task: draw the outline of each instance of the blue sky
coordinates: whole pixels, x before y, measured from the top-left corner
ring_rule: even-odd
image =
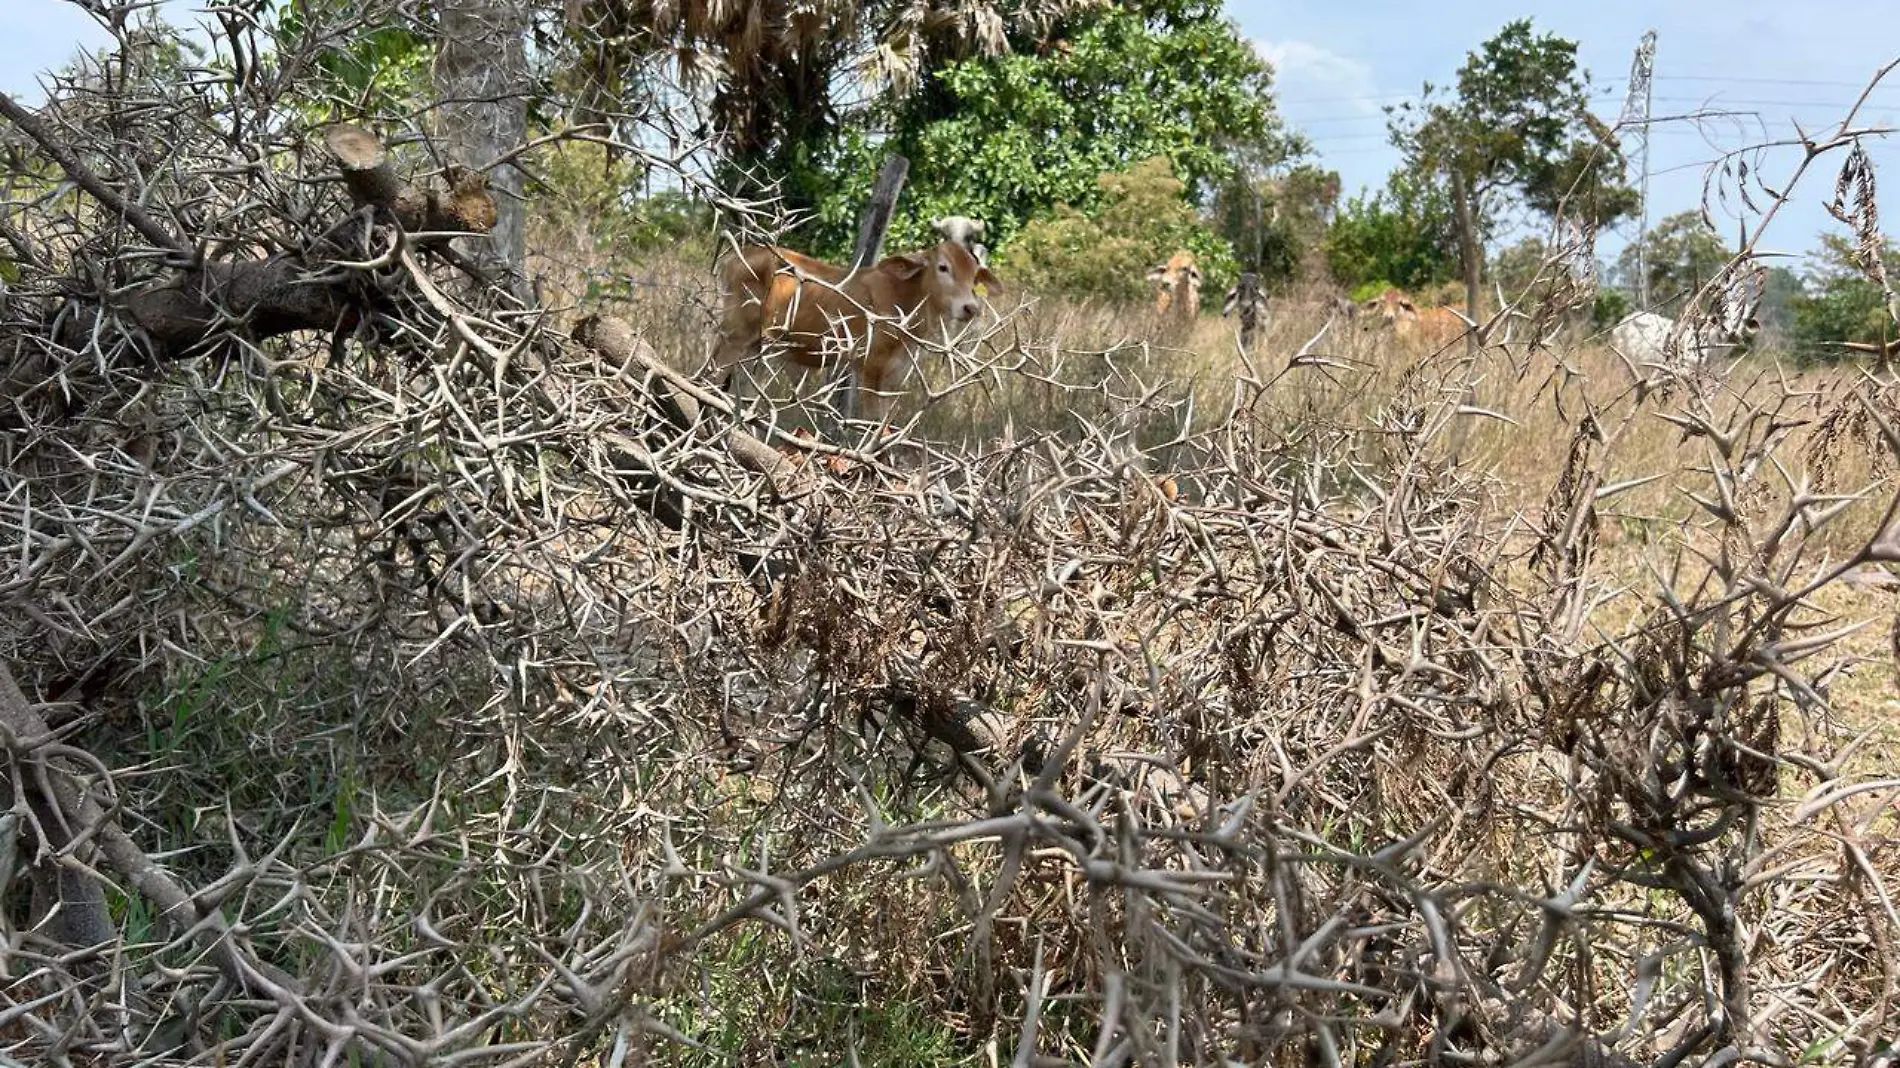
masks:
[[[1597,113],[1613,121],[1621,111],[1634,52],[1645,29],[1657,32],[1652,114],[1661,117],[1714,108],[1743,114],[1706,123],[1668,122],[1653,126],[1650,145],[1650,221],[1701,204],[1708,163],[1726,151],[1793,136],[1797,120],[1811,134],[1833,129],[1879,67],[1900,58],[1900,4],[1887,0],[1844,0],[1812,5],[1784,0],[1623,0],[1476,2],[1428,5],[1407,0],[1354,0],[1350,3],[1229,0],[1230,13],[1263,54],[1275,63],[1282,113],[1311,139],[1322,163],[1340,172],[1347,193],[1381,185],[1398,158],[1385,143],[1382,106],[1416,94],[1424,81],[1448,85],[1468,52],[1514,18],[1531,17],[1536,28],[1575,40],[1602,100]],[[1766,231],[1761,249],[1798,254],[1813,248],[1820,231],[1841,229],[1822,207],[1832,195],[1840,154],[1820,160]],[[1876,88],[1857,126],[1900,125],[1900,70]],[[1900,179],[1900,140],[1884,138],[1866,142],[1883,180],[1880,205],[1891,208]],[[1759,159],[1772,185],[1780,186],[1791,175],[1800,153],[1781,149]],[[1716,204],[1714,214],[1733,244],[1737,205]],[[1633,225],[1600,245],[1609,254],[1633,233]]]
[[[74,5],[60,0],[0,0],[0,78],[0,90],[16,97],[38,101],[41,95],[36,84],[36,76],[41,71],[59,66],[69,58],[81,41],[93,46],[102,45],[108,38],[95,21]]]
[[[1900,4],[1889,0],[1843,0],[1811,5],[1780,0],[1524,0],[1427,5],[1411,0],[1353,0],[1349,3],[1282,0],[1229,0],[1229,13],[1276,67],[1281,109],[1291,124],[1308,134],[1323,164],[1340,171],[1348,194],[1380,185],[1397,160],[1385,143],[1382,105],[1414,95],[1425,80],[1448,84],[1467,52],[1513,18],[1531,17],[1538,28],[1574,39],[1602,97],[1600,114],[1612,119],[1620,112],[1633,51],[1646,28],[1658,31],[1653,113],[1661,117],[1714,108],[1741,114],[1701,124],[1668,121],[1655,127],[1650,141],[1651,221],[1701,202],[1707,163],[1725,151],[1793,135],[1796,120],[1812,133],[1831,128],[1879,67],[1900,57]],[[88,16],[64,0],[0,0],[0,90],[37,100],[36,73],[63,63],[80,44],[99,46],[106,38]],[[1795,199],[1770,226],[1762,248],[1797,254],[1812,248],[1822,230],[1839,229],[1822,208],[1833,188],[1837,156],[1824,159],[1795,191]],[[1860,126],[1900,125],[1899,70],[1874,91]],[[1868,146],[1888,190],[1900,183],[1900,140],[1879,137]],[[1777,186],[1792,173],[1796,153],[1782,149],[1758,161]],[[190,22],[198,0],[163,0],[163,11],[175,21]],[[1610,255],[1629,235],[1607,236],[1602,249]],[[1883,207],[1894,203],[1891,192],[1882,192]]]

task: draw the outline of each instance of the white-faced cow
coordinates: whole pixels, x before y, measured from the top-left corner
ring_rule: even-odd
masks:
[[[1158,314],[1181,320],[1192,319],[1198,312],[1202,273],[1191,251],[1183,249],[1173,253],[1165,263],[1150,270],[1146,276],[1147,281],[1158,286],[1155,308]]]
[[[937,219],[932,224],[934,230],[945,240],[961,244],[971,252],[979,264],[987,266],[987,248],[981,243],[986,231],[986,225],[983,221],[954,215]]]
[[[730,390],[738,365],[769,351],[805,372],[847,360],[856,374],[856,402],[851,411],[884,420],[895,398],[893,394],[923,343],[952,340],[978,315],[977,285],[1000,289],[1000,281],[960,243],[945,241],[923,251],[886,257],[871,267],[853,271],[781,247],[752,245],[728,256],[721,264],[722,320],[712,371]]]
[[[1242,349],[1251,350],[1260,324],[1266,314],[1266,301],[1262,291],[1258,274],[1254,272],[1243,272],[1226,295],[1221,312],[1223,319],[1238,311],[1239,321],[1239,340]]]

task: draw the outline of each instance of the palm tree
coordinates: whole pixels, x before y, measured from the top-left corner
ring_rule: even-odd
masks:
[[[930,66],[973,54],[995,54],[1008,50],[1011,37],[1040,39],[1061,15],[1104,0],[866,0],[566,0],[565,28],[580,54],[578,66],[594,97],[596,115],[619,103],[628,87],[623,73],[656,56],[667,60],[680,84],[706,94],[727,158],[742,163],[764,161],[797,146],[814,144],[837,129],[841,120],[838,93],[853,75],[874,100],[896,98],[913,90]]]

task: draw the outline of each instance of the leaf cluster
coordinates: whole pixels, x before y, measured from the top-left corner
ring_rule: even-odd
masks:
[[[1641,261],[1639,269],[1637,242],[1626,247],[1619,255],[1614,270],[1623,287],[1634,292],[1640,275],[1645,275],[1651,308],[1673,316],[1684,301],[1721,272],[1735,254],[1699,211],[1687,211],[1668,216],[1651,228],[1640,241]]]
[[[1589,76],[1577,63],[1577,42],[1535,30],[1529,19],[1513,21],[1467,56],[1451,93],[1427,83],[1420,101],[1388,108],[1390,141],[1404,154],[1409,171],[1443,181],[1470,198],[1480,233],[1488,236],[1487,196],[1496,192],[1513,191],[1531,210],[1553,217],[1563,214],[1600,227],[1634,212],[1641,202],[1637,193],[1625,185],[1626,165],[1609,128],[1589,111]]]
[[[1194,251],[1204,276],[1203,299],[1217,295],[1233,278],[1236,266],[1231,247],[1208,229],[1182,197],[1183,186],[1165,157],[1155,156],[1124,171],[1101,175],[1097,182],[1101,204],[1091,214],[1060,204],[1051,215],[1028,224],[1000,257],[1000,266],[1023,286],[1036,291],[1130,303],[1146,299],[1152,290],[1145,278],[1148,269],[1181,247]]]
[[[1420,290],[1449,281],[1458,275],[1458,254],[1451,201],[1444,188],[1401,169],[1390,177],[1386,189],[1350,198],[1326,231],[1324,250],[1327,266],[1334,279],[1350,290],[1370,286],[1396,286],[1410,290]]]
[[[1804,292],[1792,305],[1792,336],[1797,353],[1811,359],[1839,358],[1842,343],[1881,344],[1897,336],[1886,293],[1865,267],[1863,253],[1853,240],[1839,234],[1825,234],[1804,280]],[[1891,241],[1886,241],[1880,254],[1886,262],[1893,262],[1897,251]]]
[[[810,191],[816,214],[812,243],[834,254],[850,244],[855,217],[882,156],[895,152],[908,157],[912,168],[890,239],[899,246],[930,240],[930,220],[953,213],[982,218],[994,245],[1002,246],[1033,219],[1052,216],[1060,204],[1087,215],[1104,206],[1109,196],[1098,179],[1159,155],[1167,160],[1186,200],[1200,202],[1217,183],[1236,173],[1241,151],[1276,162],[1296,154],[1302,146],[1282,125],[1272,103],[1270,68],[1212,0],[1157,0],[1088,8],[1058,21],[1045,38],[1019,41],[1011,53],[957,60],[927,74],[920,91],[871,124],[887,130],[886,136],[850,129],[803,179],[821,187]]]

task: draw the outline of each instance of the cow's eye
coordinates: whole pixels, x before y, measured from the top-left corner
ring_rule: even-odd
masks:
[[[940,273],[948,273],[949,269],[947,264],[940,263],[936,266]]]

